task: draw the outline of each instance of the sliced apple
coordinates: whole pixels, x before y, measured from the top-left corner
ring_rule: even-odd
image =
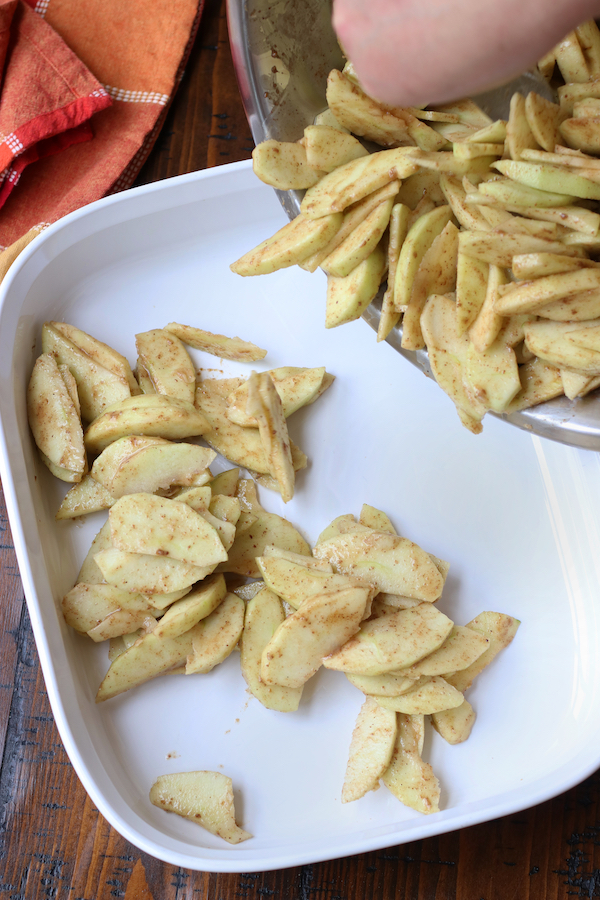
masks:
[[[199,445],[187,443],[174,443],[161,438],[138,435],[131,435],[119,439],[110,444],[94,462],[91,473],[96,482],[101,483],[113,497],[118,498],[126,494],[139,493],[152,493],[170,488],[174,485],[191,485],[208,467],[216,456],[215,452]]]
[[[233,593],[228,593],[214,611],[195,626],[191,650],[188,654],[186,662],[186,674],[201,673],[206,673],[227,658],[238,643],[243,630],[245,605],[243,600]]]
[[[313,552],[315,557],[330,562],[339,573],[356,577],[373,585],[378,590],[433,602],[441,596],[444,578],[428,553],[407,538],[370,530],[338,535],[317,544]]]
[[[336,651],[359,629],[369,595],[368,588],[353,588],[320,594],[304,602],[301,607],[281,624],[263,651],[261,669],[261,679],[268,684],[280,684],[286,687],[299,688],[321,667],[324,657]]]
[[[55,327],[55,323],[46,323],[42,329],[42,348],[44,354],[52,354],[58,363],[67,366],[76,380],[81,408],[82,417],[90,422],[96,419],[106,408],[131,396],[131,390],[126,376],[107,369],[70,340]]]
[[[336,652],[324,659],[325,667],[355,674],[377,676],[406,669],[441,646],[452,630],[453,622],[430,603],[422,603],[416,607],[397,611],[364,623],[358,633]]]
[[[27,394],[27,409],[29,422],[35,442],[42,454],[42,458],[64,472],[60,477],[65,481],[80,482],[86,468],[86,463],[81,422],[77,410],[54,357],[46,353],[37,358],[29,383]]]
[[[352,736],[349,755],[341,797],[342,803],[350,802],[359,799],[368,792],[377,789],[379,780],[390,764],[397,733],[396,715],[393,711],[385,710],[372,698],[367,697],[360,710]]]
[[[166,811],[176,813],[192,821],[232,844],[237,844],[253,836],[236,825],[235,817],[233,790],[231,779],[221,773],[205,771],[161,775],[154,784],[150,792],[150,799],[153,804]]]
[[[399,714],[398,719],[398,732],[390,765],[382,777],[383,782],[394,795],[404,804],[417,811],[428,814],[439,811],[440,785],[430,765],[422,760],[419,749],[419,729],[414,720],[420,718]]]
[[[122,496],[109,511],[112,544],[117,548],[124,551],[170,558],[199,567],[212,566],[227,559],[227,554],[215,529],[200,515],[184,502],[143,493]]]
[[[285,614],[281,600],[269,589],[262,587],[246,604],[243,632],[240,641],[240,657],[242,674],[247,683],[251,693],[267,708],[283,712],[293,712],[298,708],[303,687],[295,688],[266,684],[261,679],[261,662],[263,651],[285,618]]]
[[[122,437],[133,435],[142,435],[162,437],[166,439],[177,440],[192,436],[198,436],[209,430],[209,422],[191,403],[159,394],[146,394],[132,397],[108,407],[87,429],[84,436],[86,448],[91,452],[98,454],[114,441]]]
[[[159,394],[177,398],[189,403],[194,403],[196,374],[194,365],[181,340],[173,334],[162,329],[155,329],[135,335],[138,354],[138,366],[142,367],[149,378],[155,391]]]

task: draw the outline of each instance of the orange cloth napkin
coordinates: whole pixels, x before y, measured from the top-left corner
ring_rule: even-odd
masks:
[[[112,102],[103,87],[50,26],[21,0],[9,0],[0,4],[0,63],[3,73],[0,101],[0,208],[17,184],[26,166],[39,159],[61,151],[71,145],[92,138],[93,134],[88,121],[94,113],[109,106]]]
[[[0,107],[0,246],[7,247],[25,236],[32,237],[45,225],[111,192],[131,186],[158,135],[196,35],[204,0],[79,0],[26,0],[0,0]]]

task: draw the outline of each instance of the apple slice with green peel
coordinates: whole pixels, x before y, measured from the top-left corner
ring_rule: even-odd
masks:
[[[452,630],[453,622],[430,603],[422,603],[415,607],[397,611],[364,623],[360,631],[339,650],[324,659],[324,667],[356,674],[377,676],[406,669],[441,646]]]
[[[287,687],[299,688],[321,667],[324,658],[344,645],[359,628],[369,596],[369,588],[348,588],[341,590],[317,595],[305,601],[302,606],[281,624],[263,651],[261,670],[261,679],[268,684],[280,684]]]
[[[233,790],[231,779],[221,773],[205,771],[161,775],[150,789],[150,800],[154,805],[166,811],[175,813],[192,821],[232,844],[237,844],[253,836],[236,825],[235,817]]]
[[[233,593],[228,593],[220,604],[214,611],[195,626],[194,631],[192,646],[186,660],[186,674],[207,673],[229,656],[239,641],[243,629],[245,606],[244,601]]]
[[[368,792],[377,789],[379,780],[390,764],[397,733],[396,714],[392,711],[383,709],[374,699],[367,697],[360,710],[352,736],[346,772],[341,795],[342,804],[359,799]]]
[[[261,587],[257,594],[247,601],[244,620],[244,627],[240,641],[241,666],[242,674],[247,683],[251,693],[267,708],[283,712],[294,712],[298,707],[302,693],[302,687],[296,688],[265,684],[261,678],[261,661],[263,652],[276,631],[286,618],[282,603],[278,596],[267,588]]]

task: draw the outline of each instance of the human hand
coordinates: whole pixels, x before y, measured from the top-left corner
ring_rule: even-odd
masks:
[[[387,104],[406,106],[440,103],[482,92],[506,82],[526,70],[576,26],[600,12],[600,0],[334,0],[333,21],[339,40],[352,63],[364,89],[375,98]]]

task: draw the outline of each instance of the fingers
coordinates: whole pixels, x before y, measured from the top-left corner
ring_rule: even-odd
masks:
[[[600,11],[599,0],[555,0],[550,4],[545,0],[335,0],[333,20],[337,34],[366,91],[382,102],[402,106],[438,103],[481,92],[505,82],[535,64],[540,57],[578,24]]]

